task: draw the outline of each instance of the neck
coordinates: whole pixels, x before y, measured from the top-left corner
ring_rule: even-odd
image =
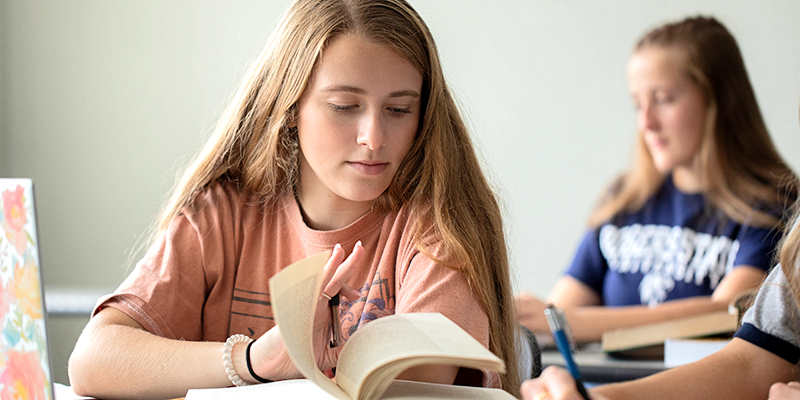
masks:
[[[304,221],[309,228],[316,230],[329,231],[343,228],[351,224],[371,210],[372,206],[372,202],[357,202],[344,200],[334,196],[310,193],[302,189],[302,185],[298,185],[296,196]]]
[[[676,188],[682,192],[690,194],[700,193],[702,190],[702,186],[698,174],[690,168],[678,167],[673,171],[672,176],[673,183]]]

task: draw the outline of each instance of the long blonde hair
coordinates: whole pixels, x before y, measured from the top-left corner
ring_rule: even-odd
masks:
[[[795,299],[796,303],[800,306],[800,265],[797,263],[800,262],[800,228],[797,223],[800,223],[800,200],[792,208],[793,217],[791,219],[791,229],[787,230],[784,235],[779,246],[779,257],[780,265],[786,277]]]
[[[722,24],[713,18],[696,17],[664,25],[649,32],[636,44],[634,52],[653,47],[676,50],[685,62],[684,72],[700,89],[705,99],[707,112],[699,157],[703,193],[711,205],[738,222],[763,227],[780,225],[779,217],[767,212],[775,207],[786,208],[797,198],[796,176],[777,152],[764,123],[738,47],[734,38]],[[598,207],[589,218],[589,226],[597,227],[622,212],[633,212],[642,207],[661,185],[665,176],[657,171],[641,134],[637,137],[633,164],[612,187],[609,194],[602,198]]]
[[[305,90],[320,55],[332,39],[351,32],[390,47],[407,59],[423,73],[423,82],[420,127],[412,147],[399,168],[389,188],[375,202],[374,206],[387,210],[396,210],[405,203],[439,232],[445,245],[446,254],[442,264],[462,271],[489,318],[489,349],[505,361],[507,373],[502,376],[502,388],[514,394],[519,394],[519,381],[513,335],[515,327],[506,243],[497,199],[482,172],[465,125],[445,82],[435,44],[429,29],[412,7],[403,0],[298,0],[289,9],[264,50],[247,76],[212,136],[194,162],[188,167],[160,217],[154,236],[163,232],[184,207],[190,204],[197,193],[215,181],[225,180],[261,196],[265,204],[273,202],[293,190],[298,178],[296,131],[288,127],[295,117],[298,102]],[[425,227],[414,227],[418,247],[422,248],[421,236]]]

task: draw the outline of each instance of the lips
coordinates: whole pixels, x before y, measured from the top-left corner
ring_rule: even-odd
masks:
[[[648,139],[649,139],[648,142],[651,147],[658,148],[663,148],[667,146],[668,142],[668,141],[665,137],[661,137],[653,135],[650,135]]]
[[[356,162],[347,162],[347,166],[348,165],[357,171],[362,173],[366,175],[376,175],[380,174],[385,171],[388,167],[389,163],[385,162],[371,161],[358,161]]]

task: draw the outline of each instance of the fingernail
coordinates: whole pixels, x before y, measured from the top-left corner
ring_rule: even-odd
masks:
[[[334,247],[334,249],[340,249],[341,247],[341,246],[338,242]]]
[[[359,240],[358,242],[357,240],[356,246],[362,246],[362,242]]]

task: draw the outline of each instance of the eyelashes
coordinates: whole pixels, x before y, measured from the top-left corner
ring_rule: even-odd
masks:
[[[660,96],[654,96],[649,99],[649,102],[653,105],[666,105],[674,103],[676,99],[676,95],[662,95]],[[634,110],[640,110],[642,106],[640,101],[634,100]]]
[[[348,112],[353,111],[359,106],[355,105],[347,105],[329,104],[328,107],[332,110],[336,112]]]
[[[341,105],[339,104],[329,103],[328,108],[335,112],[343,113],[347,113],[354,112],[360,108],[358,104]],[[394,107],[387,107],[386,110],[393,114],[399,115],[412,114],[413,112],[412,108]]]
[[[402,108],[390,107],[386,109],[389,110],[391,112],[398,114],[411,114],[413,111],[409,108]]]

